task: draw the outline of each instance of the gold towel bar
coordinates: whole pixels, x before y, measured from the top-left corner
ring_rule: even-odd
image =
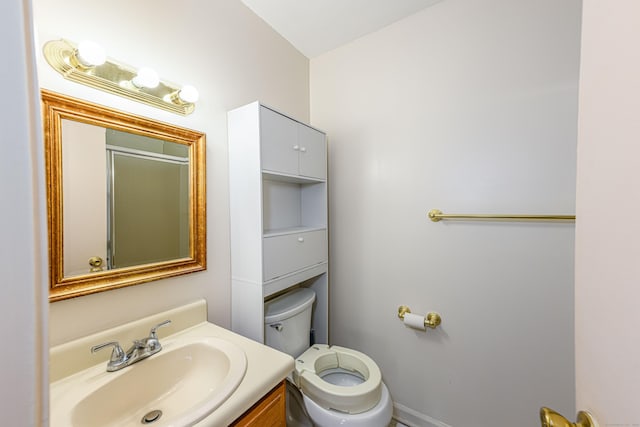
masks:
[[[519,215],[479,214],[445,214],[435,208],[428,212],[428,217],[434,222],[438,222],[443,219],[462,219],[485,220],[500,220],[523,221],[575,221],[575,215]]]

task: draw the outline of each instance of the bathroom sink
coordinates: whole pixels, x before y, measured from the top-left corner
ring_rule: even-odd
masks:
[[[210,414],[230,396],[243,379],[247,365],[245,352],[234,344],[221,338],[189,336],[163,340],[163,351],[117,372],[106,372],[106,362],[90,368],[51,384],[51,409],[50,420],[52,426],[115,426],[119,427],[149,425],[156,427],[192,425]]]

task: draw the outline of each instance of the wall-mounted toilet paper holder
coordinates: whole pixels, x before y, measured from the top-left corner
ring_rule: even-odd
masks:
[[[442,320],[440,315],[435,312],[429,312],[424,318],[424,327],[428,327],[434,329],[441,324]],[[405,314],[411,313],[409,306],[401,305],[398,309],[398,317],[403,320],[405,319]]]

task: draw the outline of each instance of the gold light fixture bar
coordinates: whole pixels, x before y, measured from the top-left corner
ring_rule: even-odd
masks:
[[[445,214],[435,208],[428,212],[428,216],[433,222],[437,222],[450,219],[459,220],[469,219],[470,220],[517,221],[575,221],[575,215],[518,215],[508,214],[504,215],[498,214]]]
[[[187,115],[193,112],[195,108],[195,104],[191,102],[185,102],[179,96],[181,88],[177,85],[162,80],[155,88],[138,87],[131,82],[137,76],[137,71],[131,67],[117,62],[109,58],[102,65],[84,66],[77,57],[77,46],[66,40],[48,41],[44,46],[44,56],[49,64],[66,79],[146,104],[158,108],[182,115]]]

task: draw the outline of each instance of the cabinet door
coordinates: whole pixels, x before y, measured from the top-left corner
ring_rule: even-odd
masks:
[[[286,427],[286,416],[285,383],[283,382],[265,396],[239,419],[230,425],[233,427]]]
[[[298,123],[267,108],[261,106],[260,111],[260,120],[262,169],[277,172],[294,175],[298,175],[298,158],[299,154],[298,135]]]
[[[266,281],[294,272],[303,268],[323,262],[327,260],[327,247],[326,230],[317,230],[308,232],[289,234],[264,238],[263,249],[264,247],[264,280]]]
[[[326,179],[326,154],[327,156],[325,135],[319,131],[299,123],[298,128],[298,143],[300,152],[299,159],[299,175],[316,178]]]

